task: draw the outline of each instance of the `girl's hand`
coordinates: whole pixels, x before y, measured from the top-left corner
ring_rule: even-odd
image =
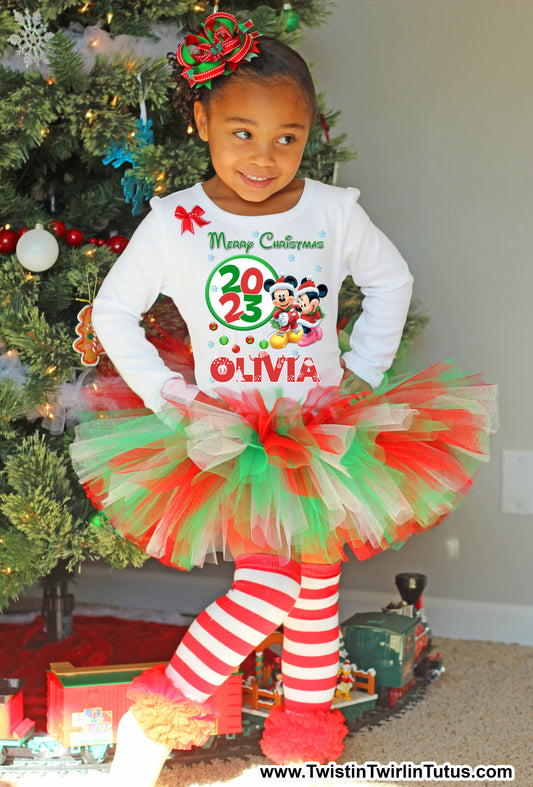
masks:
[[[208,395],[203,392],[195,385],[189,384],[180,376],[176,376],[171,378],[165,382],[161,390],[162,397],[168,401],[176,403],[184,406],[188,403],[189,404],[193,401],[197,401],[221,409],[229,410],[228,405],[221,399],[215,398]]]
[[[350,380],[350,388],[355,392],[369,392],[373,390],[371,386],[368,383],[357,376],[350,370],[346,367],[344,362],[341,359],[341,365],[344,369],[343,376],[341,381],[341,385]]]

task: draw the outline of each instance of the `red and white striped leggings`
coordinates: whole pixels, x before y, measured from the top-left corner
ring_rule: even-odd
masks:
[[[166,671],[167,676],[188,698],[203,703],[262,640],[284,624],[282,667],[286,710],[299,712],[328,710],[335,690],[338,664],[338,589],[340,565],[301,564],[272,555],[254,554],[238,557],[235,562],[236,568],[232,587],[225,595],[207,607],[193,623],[179,645]]]

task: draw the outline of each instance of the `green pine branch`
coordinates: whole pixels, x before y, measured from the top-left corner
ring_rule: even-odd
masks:
[[[12,528],[11,523],[4,518],[0,518],[0,609],[4,608],[10,600],[16,600],[24,590],[32,585],[40,579],[42,575],[40,566],[36,561],[36,556],[26,536],[22,533]]]
[[[32,371],[38,373],[45,369],[52,379],[61,382],[69,378],[72,368],[78,360],[72,347],[73,338],[67,328],[61,324],[55,325],[50,324],[45,315],[35,306],[20,311],[18,320],[7,321],[2,327],[2,337],[6,345],[17,348],[19,352],[23,363],[27,363]]]
[[[65,11],[71,9],[79,5],[79,0],[41,0],[40,7],[43,19],[48,22],[57,19],[57,17]]]
[[[12,11],[3,8],[0,12],[0,55],[2,55],[8,44],[7,39],[14,33],[15,33],[18,27]]]
[[[0,271],[0,291],[1,295],[0,324],[0,337],[3,337],[3,328],[11,321],[24,318],[29,308],[36,306],[38,298],[38,292],[35,279],[30,273],[21,266],[14,254],[4,259]]]
[[[188,138],[177,142],[170,140],[161,145],[155,146],[147,146],[141,149],[136,156],[135,165],[138,178],[145,178],[153,185],[157,195],[161,196],[176,190],[190,187],[197,182],[205,179],[210,167],[210,161],[207,146],[196,138]]]
[[[19,433],[18,426],[18,421],[24,418],[28,410],[28,401],[25,391],[11,379],[7,378],[0,383],[0,441],[4,442],[16,439]]]
[[[101,556],[100,543],[108,562],[118,569],[130,564],[140,566],[147,558],[143,553],[118,535],[104,517],[89,514],[91,507],[87,500],[76,503],[77,487],[66,451],[68,441],[54,445],[52,439],[36,433],[27,437],[6,457],[2,486],[4,490],[0,496],[0,609],[10,600],[17,597],[26,586],[32,584],[58,567],[70,574],[85,559],[94,559]]]
[[[47,46],[47,60],[52,73],[52,77],[59,88],[67,92],[71,91],[76,93],[84,89],[86,79],[84,62],[82,57],[75,49],[75,41],[62,30],[58,30]]]
[[[0,166],[0,180],[1,184],[0,193],[0,222],[10,224],[17,227],[25,226],[31,216],[34,220],[34,222],[38,222],[40,217],[35,212],[35,201],[31,196],[18,193],[16,189],[16,176],[12,171],[9,174],[3,173]],[[7,143],[13,146],[13,154],[16,148],[16,158],[20,163],[19,147],[14,143]],[[0,141],[0,152],[4,149]],[[3,292],[3,288],[0,283],[0,292]],[[16,164],[15,157],[12,164]]]

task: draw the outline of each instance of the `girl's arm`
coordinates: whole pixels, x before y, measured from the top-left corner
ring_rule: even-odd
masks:
[[[357,202],[353,202],[348,217],[345,236],[346,262],[346,275],[351,274],[364,296],[362,313],[356,322],[350,340],[350,351],[341,356],[346,368],[375,388],[380,384],[384,373],[391,365],[399,345],[411,298],[413,278],[405,261],[391,241],[375,226]]]
[[[165,287],[165,272],[170,260],[169,245],[166,240],[164,223],[159,211],[155,208],[143,221],[134,234],[125,250],[115,263],[103,283],[93,305],[93,325],[100,341],[121,376],[131,389],[139,395],[147,407],[156,412],[162,408],[161,387],[172,378],[177,381],[182,398],[193,399],[199,389],[188,384],[178,374],[167,367],[152,344],[146,338],[144,330],[140,324],[143,314],[148,311]]]
[[[341,379],[341,385],[349,380],[350,380],[350,388],[354,390],[359,392],[372,390],[370,384],[354,374],[351,370],[346,367],[345,363],[341,357],[341,365],[343,369],[343,375]]]

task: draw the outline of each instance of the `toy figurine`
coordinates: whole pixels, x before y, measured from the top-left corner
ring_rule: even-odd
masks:
[[[350,700],[350,691],[352,690],[355,680],[352,673],[356,666],[352,664],[347,660],[345,660],[339,669],[337,675],[337,686],[334,697],[337,698],[342,698],[346,700]]]

